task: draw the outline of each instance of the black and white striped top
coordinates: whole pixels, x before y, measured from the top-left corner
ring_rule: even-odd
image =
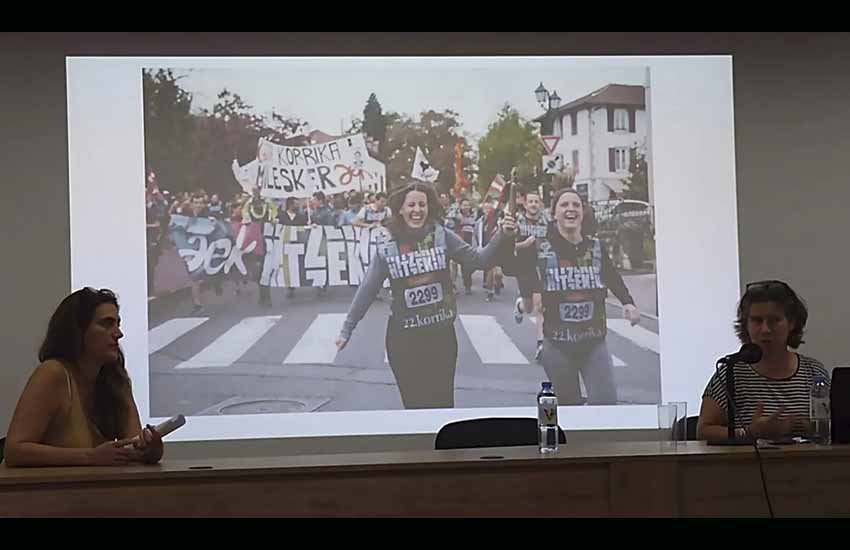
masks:
[[[814,377],[819,374],[823,376],[829,381],[829,374],[820,361],[797,353],[798,361],[797,369],[791,377],[784,379],[770,379],[760,374],[749,365],[744,363],[736,363],[734,367],[735,389],[737,409],[735,423],[736,427],[747,427],[751,422],[759,402],[764,405],[764,414],[770,415],[784,405],[784,415],[793,415],[809,418],[809,396]],[[728,410],[725,381],[725,365],[712,376],[703,395],[712,397],[724,411]]]

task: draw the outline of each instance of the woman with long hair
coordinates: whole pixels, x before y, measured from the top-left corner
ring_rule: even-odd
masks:
[[[392,297],[385,341],[388,360],[406,408],[448,408],[454,406],[454,379],[457,356],[457,342],[454,324],[457,312],[449,267],[449,261],[456,261],[466,270],[488,269],[495,264],[502,243],[512,248],[516,226],[511,216],[505,216],[500,230],[480,252],[442,225],[443,213],[434,190],[430,184],[415,181],[393,194],[390,200],[392,215],[363,280],[357,291],[337,342],[338,349],[344,349],[353,331],[374,300],[385,279],[389,277]]]
[[[617,405],[617,391],[614,379],[612,358],[606,343],[607,329],[606,297],[609,289],[623,305],[623,315],[633,326],[640,321],[640,313],[621,276],[614,266],[602,242],[591,235],[589,210],[581,195],[572,188],[563,188],[554,195],[551,202],[551,221],[544,236],[533,239],[534,252],[530,256],[523,254],[517,257],[516,273],[520,273],[523,312],[533,311],[532,294],[540,292],[542,305],[543,341],[537,355],[563,404],[581,404],[577,373],[581,372],[588,394],[588,405]]]
[[[19,400],[11,421],[5,446],[5,458],[9,466],[123,465],[135,462],[157,463],[163,455],[163,440],[151,425],[142,428],[119,342],[122,336],[117,298],[110,290],[84,288],[71,294],[62,301],[50,319],[46,336],[39,351],[40,364],[31,376]]]

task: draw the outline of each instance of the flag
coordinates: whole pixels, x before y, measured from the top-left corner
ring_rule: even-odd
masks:
[[[439,171],[433,168],[419,147],[417,147],[413,166],[411,176],[414,179],[432,183],[436,181],[439,175]]]
[[[455,145],[455,162],[454,166],[455,174],[455,184],[454,188],[456,196],[460,196],[461,191],[470,187],[470,183],[465,177],[463,173],[463,138],[459,138]]]
[[[487,197],[494,200],[501,201],[501,200],[506,183],[502,176],[500,174],[496,174],[487,192]]]
[[[485,200],[491,201],[497,210],[504,210],[511,198],[511,191],[516,183],[512,182],[506,182],[500,174],[497,174],[494,178],[486,194]],[[512,173],[512,179],[515,180],[516,176]]]
[[[256,159],[243,166],[239,165],[238,161],[234,159],[231,166],[234,177],[241,187],[243,191],[250,194],[258,183],[258,174],[260,162]]]

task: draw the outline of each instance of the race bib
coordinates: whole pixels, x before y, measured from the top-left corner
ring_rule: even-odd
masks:
[[[594,310],[594,304],[591,300],[586,302],[568,302],[559,304],[560,318],[562,322],[583,322],[591,320],[593,318]]]
[[[405,289],[404,294],[405,303],[408,309],[411,309],[441,302],[443,298],[442,284],[438,283],[434,283]]]

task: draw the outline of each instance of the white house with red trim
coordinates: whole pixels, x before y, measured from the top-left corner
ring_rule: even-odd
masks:
[[[590,201],[609,200],[624,190],[623,180],[629,176],[629,149],[636,146],[646,153],[648,141],[649,123],[646,105],[646,87],[639,85],[609,84],[584,96],[569,102],[533,120],[541,124],[541,135],[553,135],[561,138],[552,154],[562,153],[566,163],[576,171],[575,188],[586,194]]]

